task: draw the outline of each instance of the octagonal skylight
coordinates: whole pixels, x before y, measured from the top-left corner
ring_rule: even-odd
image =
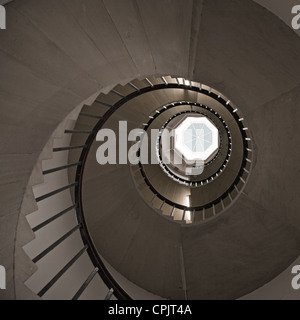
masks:
[[[207,161],[219,148],[219,133],[216,127],[208,118],[204,117],[187,117],[175,130],[175,149],[189,161],[195,161],[200,160]]]

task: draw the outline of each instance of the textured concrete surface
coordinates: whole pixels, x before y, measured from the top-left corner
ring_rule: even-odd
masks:
[[[276,1],[272,0],[253,0],[270,11],[284,21],[288,26],[292,28],[291,25],[291,13],[292,9],[295,5],[299,5],[299,1],[297,0],[287,0],[283,1],[277,0]],[[291,29],[295,32],[300,36],[300,29],[298,30],[297,30]],[[292,17],[294,16],[293,14]]]
[[[180,265],[179,246],[183,247],[188,298],[193,299],[236,299],[258,288],[271,280],[294,261],[299,255],[300,236],[297,209],[297,178],[298,172],[293,145],[297,145],[300,139],[295,127],[298,117],[299,89],[298,87],[259,108],[254,109],[249,120],[249,126],[253,131],[255,147],[254,166],[249,184],[235,204],[219,217],[202,225],[181,228],[179,237],[171,238],[170,234],[178,230],[178,225],[168,223],[166,233],[157,228],[152,230],[151,241],[148,240],[147,249],[128,244],[129,238],[128,230],[135,233],[132,239],[139,244],[147,242],[149,235],[144,232],[139,233],[135,230],[147,230],[156,220],[161,219],[161,224],[165,224],[164,218],[159,217],[142,203],[139,195],[133,186],[132,179],[125,166],[110,166],[102,167],[97,164],[95,157],[97,148],[100,144],[95,142],[88,159],[84,179],[84,208],[90,233],[98,250],[118,270],[132,281],[154,293],[166,297],[166,291],[173,300],[182,298],[176,290],[183,285],[174,281],[181,276],[177,273],[171,274],[174,278],[170,285],[165,283],[166,278],[161,276],[165,270],[157,261],[164,261],[167,249],[163,244],[171,242],[171,247],[176,247],[175,253],[168,257],[168,267]],[[156,107],[163,105],[165,99],[171,101],[174,93],[171,89],[164,95],[159,91],[132,100],[117,111],[106,123],[105,127],[117,129],[119,119],[131,119],[130,126],[137,126],[147,118],[147,109],[150,115]],[[157,248],[155,257],[145,264],[144,250],[151,250],[152,246]],[[145,278],[150,269],[153,277],[161,280],[155,285],[146,283]],[[282,104],[288,106],[283,116],[280,111]],[[132,264],[122,263],[130,257]],[[291,138],[287,144],[285,133]],[[115,194],[114,202],[108,195]],[[170,190],[165,190],[163,194],[167,195]],[[132,222],[133,211],[136,220]],[[177,94],[179,100],[184,98]],[[146,215],[148,220],[142,219]],[[287,204],[284,199],[289,199]]]
[[[215,1],[203,2],[201,27],[199,33],[200,42],[197,53],[193,79],[212,85],[222,91],[239,106],[254,137],[256,159],[250,182],[243,196],[224,215],[202,226],[185,227],[181,228],[180,242],[183,247],[188,297],[192,299],[236,299],[258,288],[271,280],[288,266],[299,256],[300,244],[299,222],[294,214],[300,206],[296,199],[297,186],[292,186],[297,180],[298,171],[295,150],[292,146],[299,144],[299,137],[293,124],[300,118],[297,112],[300,75],[297,70],[299,66],[299,39],[264,10],[249,2],[247,6],[239,1],[232,1],[230,5]],[[114,231],[115,238],[107,243],[112,227],[125,222],[112,219],[116,215],[120,217],[133,210],[126,205],[131,197],[130,181],[122,169],[113,172],[109,169],[98,168],[104,172],[97,180],[98,170],[92,165],[93,177],[86,180],[85,199],[88,220],[100,251],[116,269],[140,285],[146,285],[144,278],[149,269],[156,278],[163,272],[156,263],[145,266],[141,249],[123,246],[127,239],[126,232],[120,229]],[[166,233],[156,232],[151,237],[163,244],[167,239],[171,241],[169,234],[174,226],[170,224]],[[117,202],[112,205],[109,200],[96,199],[95,189],[106,198],[108,192],[120,195]],[[164,297],[165,284],[163,280],[160,287],[151,285],[145,288]],[[133,260],[131,271],[119,261],[128,256]],[[143,233],[134,236],[137,242],[143,243],[148,235]],[[139,229],[146,230],[150,221],[138,223]],[[173,289],[168,289],[173,299],[179,298],[176,294],[174,281]],[[179,254],[172,256],[173,260],[172,265],[179,265]],[[283,129],[278,129],[280,118],[284,122]],[[140,268],[145,271],[141,275],[137,272],[130,273]],[[136,211],[138,218],[145,213]],[[284,117],[280,112],[285,104]],[[262,18],[258,19],[258,12],[262,13]],[[118,207],[122,209],[120,213],[115,212]],[[89,157],[94,158],[95,149]],[[128,202],[133,205],[135,199]],[[158,218],[153,214],[153,220]],[[136,223],[131,226],[137,228]],[[174,246],[179,244],[173,241]]]
[[[282,117],[282,111],[292,106],[286,98],[274,111],[271,104],[279,98],[296,90],[300,82],[299,62],[300,40],[286,25],[263,8],[249,0],[237,1],[205,0],[202,6],[189,0],[185,6],[178,0],[172,1],[172,9],[168,7],[169,1],[135,1],[125,0],[121,2],[129,11],[127,15],[135,19],[121,19],[116,22],[120,8],[112,1],[64,1],[28,0],[20,1],[16,0],[7,5],[8,29],[0,34],[0,63],[1,67],[0,88],[1,109],[0,132],[0,160],[4,165],[1,174],[0,197],[1,209],[0,261],[8,269],[8,290],[0,293],[1,298],[14,299],[15,295],[13,270],[14,266],[14,252],[17,226],[24,193],[28,194],[27,186],[31,173],[42,150],[57,126],[74,108],[95,93],[132,78],[154,73],[162,73],[189,77],[216,87],[238,104],[247,118],[256,139],[255,131],[269,139],[277,137],[278,132],[270,121],[269,114],[265,114],[263,120],[258,117],[264,107],[268,107],[275,120],[285,119],[287,128],[281,136],[281,147],[291,140],[289,123],[300,116],[295,113]],[[249,184],[248,198],[261,201],[267,213],[274,212],[274,224],[284,220],[280,227],[284,239],[293,222],[296,229],[300,226],[296,212],[299,205],[291,187],[298,179],[295,170],[297,151],[288,158],[275,157],[277,166],[282,165],[278,180],[284,185],[273,183],[279,171],[272,169],[273,153],[262,143],[258,143],[257,167],[262,162],[265,174],[260,176],[259,183],[265,191],[259,194],[257,188]],[[289,256],[277,256],[278,265],[273,271],[274,275],[288,265],[298,249],[298,236],[293,233],[289,243]],[[166,10],[171,25],[167,25],[163,10]],[[298,144],[300,136],[294,135],[294,142]],[[284,194],[286,200],[279,201],[279,195]],[[138,54],[139,44],[141,44],[141,54]],[[154,37],[155,28],[160,31]],[[272,130],[267,130],[267,125],[272,126]],[[283,159],[288,162],[284,166]],[[257,114],[251,113],[257,109]]]

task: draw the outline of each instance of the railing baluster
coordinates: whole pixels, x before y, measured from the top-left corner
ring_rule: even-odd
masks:
[[[166,86],[167,84],[168,86],[168,83],[165,77],[162,76],[161,78]]]
[[[153,83],[147,78],[145,79],[148,84],[152,87],[154,87]]]
[[[76,187],[78,183],[74,183],[69,185],[54,191],[44,195],[37,198],[36,197],[36,202],[39,202],[48,198],[64,191],[73,188],[71,187]]]
[[[65,130],[65,134],[92,134],[93,132],[94,131],[84,130]]]
[[[104,117],[100,116],[86,113],[80,113],[80,116],[92,118],[98,119],[102,119]]]
[[[113,106],[107,103],[97,100],[95,100],[95,102],[102,105],[107,107],[112,108]]]
[[[62,216],[67,213],[74,209],[76,209],[77,205],[76,204],[66,209],[54,216],[42,223],[32,229],[34,233],[35,232],[36,232],[43,228],[49,224]]]
[[[107,295],[104,300],[107,301],[111,300],[112,297],[114,293],[114,289],[110,289]]]
[[[48,283],[38,294],[39,297],[43,297],[49,290],[63,275],[67,270],[69,270],[72,265],[87,251],[88,247],[86,244],[86,246],[67,264],[66,264],[64,268]]]
[[[224,202],[222,198],[221,197],[221,202],[222,210],[226,209],[225,208]]]
[[[115,90],[111,90],[111,92],[117,95],[122,98],[125,98],[125,96],[119,92]]]
[[[96,267],[93,271],[89,276],[87,279],[77,292],[72,299],[73,300],[78,300],[84,292],[94,278],[97,273],[98,273],[99,269]]]
[[[47,175],[53,173],[67,169],[81,165],[81,162],[76,162],[78,163],[75,163],[59,167],[43,171],[43,175]]]
[[[215,217],[216,213],[216,208],[214,203],[213,205],[213,214]]]
[[[55,148],[54,147],[53,152],[72,151],[71,150],[79,149],[83,149],[87,147],[87,145],[82,145],[78,146],[74,146],[62,147]]]
[[[175,209],[175,207],[174,205],[170,214],[170,217],[173,217]]]
[[[195,215],[196,211],[194,210],[193,210],[191,219],[193,219],[190,221],[195,222]]]
[[[132,83],[129,83],[130,86],[137,91],[140,91],[140,89]]]
[[[31,260],[35,263],[37,263],[39,261],[49,253],[53,250],[65,240],[78,230],[81,228],[81,224],[79,224],[63,236],[58,240],[55,242],[41,253],[33,259]]]

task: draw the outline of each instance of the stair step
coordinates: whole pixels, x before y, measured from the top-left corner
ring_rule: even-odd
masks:
[[[125,97],[137,91],[134,88],[127,84],[127,85],[124,86],[120,85],[116,86],[113,90],[117,93],[121,94],[124,98]]]
[[[103,104],[105,106],[109,107],[113,106],[122,99],[121,97],[111,92],[107,94],[101,94],[96,98],[97,103]]]
[[[136,79],[130,82],[132,83],[132,84],[140,90],[145,88],[149,87],[149,84],[144,80],[140,80]]]
[[[153,85],[160,85],[165,84],[163,80],[161,79],[163,78],[151,76],[147,78]],[[146,81],[148,82],[147,79]]]

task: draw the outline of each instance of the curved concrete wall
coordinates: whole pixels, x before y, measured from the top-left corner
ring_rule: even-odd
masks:
[[[298,231],[300,222],[297,213],[299,199],[293,190],[297,190],[296,157],[294,147],[300,142],[296,127],[300,99],[299,94],[300,72],[300,40],[288,27],[267,11],[249,0],[230,0],[225,2],[220,0],[189,1],[173,0],[171,6],[169,0],[140,1],[128,0],[90,0],[86,1],[78,0],[23,0],[7,4],[7,30],[0,33],[0,63],[1,67],[0,88],[1,107],[0,112],[0,146],[1,168],[0,201],[2,209],[0,215],[0,261],[6,267],[8,279],[7,290],[0,293],[1,298],[15,299],[15,240],[20,211],[25,193],[32,199],[32,205],[22,210],[24,214],[32,212],[35,207],[34,200],[27,187],[31,173],[45,145],[60,122],[76,107],[97,93],[119,83],[124,83],[131,79],[152,74],[170,74],[188,78],[216,87],[240,106],[252,130],[260,132],[260,150],[266,150],[264,143],[272,141],[266,157],[258,158],[264,165],[264,173],[261,177],[265,192],[258,192],[253,181],[248,190],[255,200],[263,197],[263,204],[270,210],[274,210],[274,219],[282,219],[294,224]],[[283,119],[281,115],[283,106],[286,134],[279,144],[285,154],[284,161],[279,155],[273,163],[272,150],[278,146],[273,138],[278,136],[274,123]],[[271,192],[276,184],[271,178],[280,167],[280,186],[275,193]],[[279,195],[284,200],[279,207],[273,207],[274,201]],[[270,119],[275,109],[277,114]],[[273,164],[277,166],[276,170],[271,169]],[[266,135],[265,126],[270,129]]]
[[[300,36],[300,29],[298,30],[294,30],[291,25],[291,20],[294,15],[291,15],[292,9],[295,5],[299,5],[299,1],[297,0],[287,0],[283,1],[277,0],[278,1],[270,0],[253,0],[270,11],[277,16],[283,21],[290,27]]]

